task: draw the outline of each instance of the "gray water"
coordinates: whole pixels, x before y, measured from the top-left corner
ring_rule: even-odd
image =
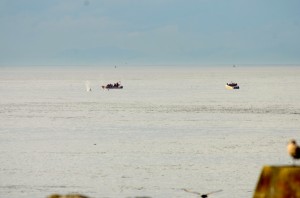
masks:
[[[170,197],[198,197],[182,190],[184,188],[203,193],[221,189],[223,191],[210,196],[215,198],[242,197],[252,197],[262,166],[291,164],[291,160],[286,152],[286,145],[289,139],[294,138],[300,142],[300,67],[294,67],[180,68],[142,68],[54,69],[46,68],[0,69],[0,197],[11,198],[29,197],[34,198],[46,197],[54,193],[80,193],[92,197],[124,197],[146,196],[163,198]],[[121,80],[124,90],[102,90],[100,86]],[[236,80],[240,86],[240,90],[225,90],[225,83]],[[85,86],[87,80],[93,91],[87,92]]]

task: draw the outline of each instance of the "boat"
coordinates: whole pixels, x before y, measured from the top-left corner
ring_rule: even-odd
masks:
[[[105,85],[107,86],[100,86],[104,89],[109,89],[107,90],[112,89],[123,89],[123,86],[116,87],[112,86]]]
[[[108,89],[106,90],[113,89],[123,89],[123,86],[119,83],[121,82],[116,82],[118,83],[111,84],[111,83],[106,85],[100,86],[104,89]]]
[[[239,85],[237,83],[231,82],[232,83],[228,83],[225,85],[226,89],[239,89]]]

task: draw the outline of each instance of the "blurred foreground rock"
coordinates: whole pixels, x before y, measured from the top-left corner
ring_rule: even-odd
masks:
[[[64,195],[54,194],[47,197],[48,198],[90,198],[88,197],[83,195],[77,194],[72,194]],[[143,196],[139,197],[133,197],[136,198],[152,198],[147,196],[146,196]]]
[[[261,173],[260,178],[257,184],[255,192],[253,198],[300,198],[300,166],[264,166]]]
[[[51,195],[47,198],[90,198],[88,197],[83,195],[77,194],[72,194],[64,195],[54,194],[52,195]]]

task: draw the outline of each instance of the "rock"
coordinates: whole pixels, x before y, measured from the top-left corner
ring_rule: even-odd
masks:
[[[72,194],[64,195],[54,194],[52,195],[51,195],[47,198],[88,198],[88,197],[83,195],[77,194]]]
[[[258,182],[256,188],[253,198],[300,198],[300,166],[264,166],[263,168]]]

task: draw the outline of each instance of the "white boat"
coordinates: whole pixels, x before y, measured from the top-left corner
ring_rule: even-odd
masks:
[[[239,89],[239,85],[237,83],[231,82],[232,83],[228,83],[225,85],[226,89],[231,89],[229,90],[234,89]]]

